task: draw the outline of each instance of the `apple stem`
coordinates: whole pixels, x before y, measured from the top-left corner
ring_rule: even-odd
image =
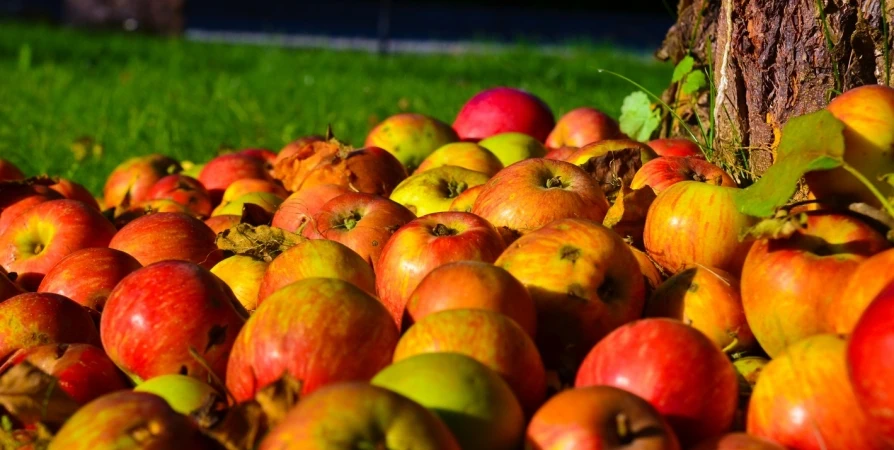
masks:
[[[894,207],[876,187],[873,183],[855,168],[847,163],[842,161],[842,167],[848,172],[856,178],[869,189],[869,190],[881,203],[886,212],[892,217],[894,217]]]
[[[633,441],[632,440],[630,426],[630,419],[626,414],[622,413],[618,413],[615,417],[616,421],[616,430],[621,444],[626,445]]]
[[[546,187],[549,188],[560,187],[562,186],[562,182],[561,177],[557,176],[551,178],[549,178],[546,183]]]
[[[451,229],[443,224],[438,223],[433,229],[433,234],[440,237],[444,236],[448,236],[456,234],[455,230]]]
[[[739,342],[737,337],[734,337],[733,341],[725,347],[722,349],[723,353],[727,354],[733,350],[738,344]]]

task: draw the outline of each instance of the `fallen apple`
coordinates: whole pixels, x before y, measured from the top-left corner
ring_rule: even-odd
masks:
[[[178,260],[189,261],[209,269],[222,259],[222,252],[216,247],[216,237],[213,231],[201,221],[185,213],[169,213],[159,212],[140,217],[132,221],[119,230],[107,245],[111,248],[122,251],[131,255],[144,266],[164,260]]]
[[[545,156],[547,151],[542,142],[527,134],[519,132],[502,132],[486,138],[478,142],[479,145],[487,149],[496,156],[505,167],[526,159],[535,158],[541,158]]]
[[[406,168],[408,173],[412,173],[427,156],[442,146],[459,140],[456,131],[444,122],[422,114],[412,113],[401,113],[389,117],[370,131],[365,140],[364,146],[381,148],[393,154]]]
[[[115,249],[100,247],[95,247],[79,250],[70,254],[61,260],[47,273],[38,287],[37,292],[48,292],[62,295],[80,304],[101,312],[108,297],[112,290],[125,276],[142,267],[138,261],[127,253]]]
[[[448,166],[450,165],[433,168],[411,176],[398,185],[390,195],[390,199],[404,206],[418,217],[433,213],[448,211],[453,201],[467,189],[486,183],[489,178],[486,174],[456,166]]]
[[[510,87],[494,87],[477,93],[464,104],[452,124],[460,139],[484,139],[500,133],[513,132],[524,133],[543,143],[556,124],[553,114],[545,102],[527,91]]]
[[[546,147],[557,148],[565,146],[582,147],[588,144],[607,139],[613,139],[619,137],[621,133],[618,122],[600,110],[590,107],[580,107],[570,111],[560,118],[546,140]]]
[[[491,177],[504,167],[502,162],[489,150],[477,144],[468,142],[457,142],[444,145],[436,150],[423,160],[421,164],[416,168],[414,174],[422,173],[430,169],[447,165],[456,166],[483,173]]]
[[[188,415],[197,410],[205,404],[210,396],[221,396],[218,392],[208,384],[193,377],[179,374],[169,374],[157,376],[145,381],[134,388],[133,392],[144,392],[157,395],[165,400],[174,411],[181,414]]]

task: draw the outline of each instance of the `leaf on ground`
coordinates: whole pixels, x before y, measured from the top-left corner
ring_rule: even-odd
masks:
[[[269,262],[286,250],[306,240],[304,237],[278,228],[265,225],[256,226],[240,223],[233,227],[225,230],[218,234],[216,242],[219,249],[226,251],[230,251],[236,254],[249,256]]]
[[[766,239],[779,239],[789,237],[796,233],[804,230],[807,224],[808,217],[806,213],[789,214],[781,210],[776,216],[762,220],[753,226],[742,231],[739,237],[739,241]]]
[[[609,151],[602,155],[591,158],[579,166],[597,181],[609,201],[613,202],[621,191],[622,186],[630,184],[637,170],[642,166],[641,149],[631,147]]]
[[[681,87],[682,92],[687,95],[691,95],[699,91],[707,86],[707,80],[704,72],[700,71],[694,71],[687,75]]]
[[[629,95],[624,99],[619,120],[620,128],[623,133],[638,141],[645,141],[649,140],[654,132],[660,126],[660,111],[652,107],[647,94],[641,91],[637,91]]]
[[[736,200],[739,211],[745,214],[758,217],[772,217],[777,209],[788,202],[796,191],[799,182],[805,173],[812,171],[827,170],[841,166],[844,149],[843,124],[825,109],[790,119],[783,129],[782,136],[777,152],[778,160],[766,171],[762,177],[749,187],[737,192]]]
[[[61,389],[56,378],[42,371],[27,361],[23,361],[7,370],[0,378],[0,403],[11,416],[23,424],[30,424],[43,423],[51,427],[61,426],[67,419],[79,409],[79,405]]]
[[[675,83],[681,80],[688,74],[691,72],[694,66],[694,58],[691,56],[686,56],[676,65],[673,73],[671,81]]]
[[[638,242],[642,238],[647,212],[656,196],[653,190],[647,187],[643,189],[633,190],[626,183],[622,183],[622,187],[613,204],[609,209],[602,223],[607,227],[613,229],[622,236],[629,236]]]

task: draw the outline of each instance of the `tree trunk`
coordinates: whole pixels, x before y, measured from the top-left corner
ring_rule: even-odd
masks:
[[[681,102],[677,84],[671,85],[664,95],[665,101],[675,101],[682,124],[667,113],[661,131],[662,136],[686,134],[686,126],[711,149],[713,160],[730,171],[741,182],[745,183],[763,173],[773,162],[780,129],[789,118],[821,109],[836,95],[851,88],[867,84],[891,84],[894,40],[888,26],[894,21],[894,0],[680,0],[678,21],[668,32],[664,43],[657,53],[658,58],[676,63],[689,54],[696,60],[696,66],[707,70],[714,87]],[[702,134],[701,129],[709,128],[713,122],[713,132]],[[699,127],[696,115],[705,126]]]

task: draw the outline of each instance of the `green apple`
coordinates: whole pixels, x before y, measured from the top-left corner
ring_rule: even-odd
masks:
[[[496,156],[489,150],[479,145],[469,142],[459,142],[448,144],[437,149],[422,162],[414,173],[421,173],[434,168],[449,165],[457,166],[476,171],[492,176],[501,170],[504,166]]]
[[[426,157],[438,148],[449,143],[458,141],[459,138],[451,126],[434,118],[422,114],[408,113],[402,113],[391,116],[371,130],[365,141],[364,147],[379,147],[394,155],[407,169],[410,174]]]
[[[248,203],[257,205],[261,207],[272,215],[283,201],[283,198],[275,194],[266,192],[255,192],[243,195],[229,202],[224,203],[219,206],[212,212],[212,216],[225,215],[237,215],[241,217],[243,206]]]
[[[530,158],[540,158],[546,155],[547,151],[542,143],[527,134],[515,132],[508,132],[495,135],[480,141],[479,145],[489,150],[501,161],[504,166],[508,166],[519,161]]]
[[[390,199],[404,206],[419,217],[436,212],[448,211],[454,199],[467,189],[487,182],[489,178],[486,174],[456,166],[446,165],[431,169],[411,176],[399,184],[391,194]]]
[[[461,354],[443,352],[420,354],[397,362],[383,369],[371,380],[371,384],[385,388],[407,397],[434,412],[444,421],[464,450],[514,450],[520,448],[525,429],[525,421],[521,406],[506,382],[495,372],[473,358]]]
[[[218,394],[216,390],[209,385],[193,377],[177,374],[168,374],[152,378],[138,385],[133,390],[137,392],[144,392],[157,395],[167,401],[173,410],[181,414],[188,415],[203,405],[210,395]]]

